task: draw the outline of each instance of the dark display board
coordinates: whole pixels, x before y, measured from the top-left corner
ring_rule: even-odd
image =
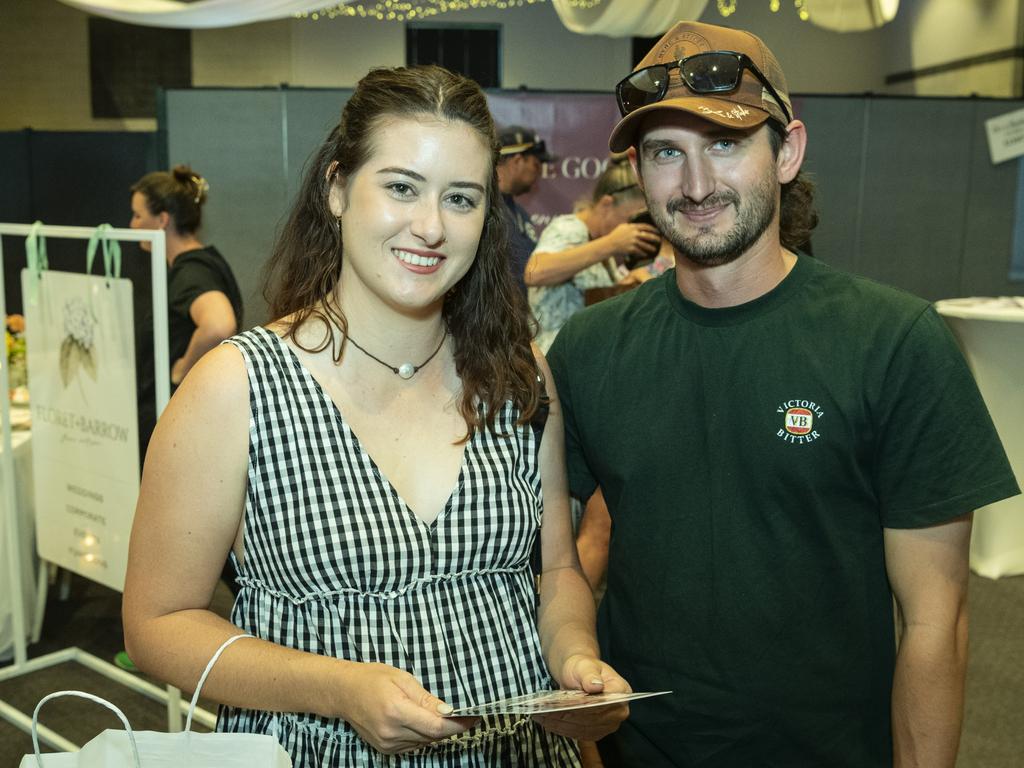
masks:
[[[8,223],[31,223],[38,219],[49,225],[94,226],[105,222],[117,227],[127,226],[131,216],[129,187],[144,174],[156,169],[156,134],[149,132],[52,132],[27,130],[0,133],[0,221]],[[6,236],[3,241],[5,278],[8,312],[21,312],[20,271],[25,265],[23,240]],[[85,262],[85,243],[72,240],[54,240],[47,244],[50,267],[82,272]],[[123,274],[149,287],[150,258],[131,258],[139,248],[134,244],[124,244]],[[141,298],[148,307],[148,295]]]

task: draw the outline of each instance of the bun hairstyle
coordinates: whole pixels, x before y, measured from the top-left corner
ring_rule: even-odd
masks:
[[[264,292],[272,317],[284,319],[285,335],[301,347],[295,331],[308,321],[320,322],[326,331],[322,343],[306,351],[319,352],[329,348],[336,363],[344,355],[347,320],[335,297],[344,257],[342,232],[328,205],[331,187],[348,179],[366,163],[374,151],[374,137],[384,121],[431,119],[470,126],[487,148],[492,159],[483,229],[473,265],[443,301],[442,317],[454,342],[454,358],[463,389],[457,406],[467,425],[467,439],[478,430],[494,428],[495,420],[509,399],[520,409],[519,423],[526,423],[543,399],[532,349],[528,307],[509,270],[510,248],[504,210],[495,170],[500,148],[485,95],[474,81],[434,65],[374,69],[361,79],[342,110],[341,118],[309,161],[303,184],[264,271]]]
[[[606,195],[612,196],[616,204],[626,199],[642,198],[642,191],[639,186],[636,176],[626,154],[624,153],[609,158],[605,169],[597,179],[593,190],[591,203],[596,203]]]
[[[160,171],[150,173],[144,176],[130,188],[132,193],[139,193],[143,195],[147,208],[151,214],[156,215],[165,212],[169,214],[175,230],[179,235],[192,234],[200,228],[202,207],[206,200],[209,185],[205,178],[186,165],[177,165],[169,172]]]

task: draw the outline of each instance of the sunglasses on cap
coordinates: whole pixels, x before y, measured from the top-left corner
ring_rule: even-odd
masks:
[[[669,85],[669,72],[674,69],[679,69],[682,82],[695,94],[711,94],[729,92],[739,87],[744,69],[749,70],[767,90],[781,109],[788,123],[792,121],[792,117],[784,102],[775,89],[746,54],[729,51],[715,51],[691,55],[673,63],[652,65],[633,72],[616,85],[616,95],[620,112],[624,116],[642,107],[659,102],[665,98]]]

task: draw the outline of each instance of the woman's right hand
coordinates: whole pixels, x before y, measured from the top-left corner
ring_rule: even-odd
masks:
[[[661,235],[657,229],[647,224],[637,223],[624,223],[619,225],[607,235],[615,253],[624,256],[637,256],[654,255],[660,247]]]
[[[345,662],[343,702],[339,704],[340,714],[371,747],[385,754],[394,754],[419,749],[432,742],[465,732],[475,725],[479,718],[448,718],[441,716],[452,711],[451,706],[436,697],[422,687],[415,677],[404,671],[385,664]]]

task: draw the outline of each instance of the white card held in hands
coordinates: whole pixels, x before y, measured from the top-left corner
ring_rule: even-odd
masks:
[[[521,696],[514,697],[479,705],[466,707],[452,711],[447,717],[459,717],[504,714],[535,715],[567,710],[605,706],[671,693],[672,691],[620,693],[595,693],[591,694],[581,690],[545,690]]]

